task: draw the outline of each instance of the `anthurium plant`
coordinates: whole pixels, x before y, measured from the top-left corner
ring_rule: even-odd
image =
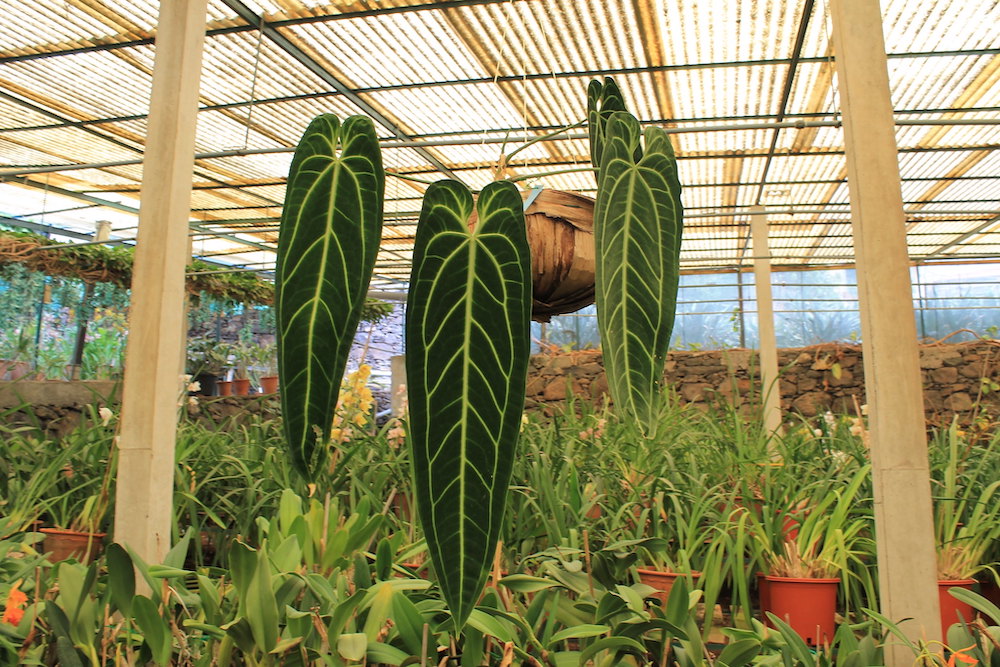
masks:
[[[409,441],[415,499],[431,559],[456,632],[461,631],[481,594],[503,522],[524,399],[529,348],[530,260],[521,197],[512,182],[493,182],[479,193],[473,222],[473,194],[461,183],[442,180],[427,189],[417,229],[405,327],[409,405]],[[325,461],[340,383],[377,252],[381,233],[384,179],[377,138],[371,120],[356,115],[343,121],[324,114],[310,123],[293,157],[281,225],[276,280],[279,368],[283,417],[292,461],[308,477]],[[595,235],[597,246],[597,299],[609,381],[614,402],[654,433],[654,408],[674,315],[681,213],[676,163],[665,131],[648,127],[643,135],[612,80],[590,86],[588,112],[598,187]]]

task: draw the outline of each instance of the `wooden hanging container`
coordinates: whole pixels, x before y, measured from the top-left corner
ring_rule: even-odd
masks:
[[[525,212],[527,237],[531,252],[531,268],[533,284],[532,320],[548,322],[552,316],[574,312],[594,302],[595,284],[595,250],[593,230],[594,199],[578,193],[547,189],[536,191],[522,191],[522,198],[531,201]],[[476,221],[475,213],[469,223],[471,227]]]

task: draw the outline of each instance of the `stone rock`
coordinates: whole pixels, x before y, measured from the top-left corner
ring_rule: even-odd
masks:
[[[548,382],[542,394],[545,401],[558,401],[565,400],[567,396],[567,382],[565,378],[558,377]]]
[[[851,371],[845,368],[841,367],[839,377],[831,371],[828,380],[828,385],[836,387],[850,386],[854,384],[854,376]]]
[[[971,396],[965,392],[957,392],[944,399],[943,404],[946,409],[956,412],[963,412],[969,410],[973,407],[973,402]]]
[[[526,388],[526,396],[534,396],[543,392],[548,381],[548,379],[539,375],[532,375],[529,379]]]
[[[604,368],[600,363],[590,362],[589,363],[583,364],[576,367],[575,372],[578,377],[590,376],[594,376],[603,372]]]
[[[804,416],[809,417],[815,416],[829,409],[833,398],[827,392],[813,391],[801,395],[797,398],[793,400],[793,408]]]
[[[721,359],[726,366],[731,372],[739,370],[745,370],[749,369],[751,359],[753,354],[750,350],[738,349],[722,351]]]
[[[704,383],[688,383],[681,386],[680,391],[681,396],[685,402],[702,402],[705,398],[706,390],[712,389],[711,385]]]
[[[610,393],[606,376],[602,373],[593,379],[590,385],[590,392],[592,399]]]
[[[946,356],[951,356],[951,352],[937,348],[925,348],[920,351],[920,367],[924,369],[931,369],[940,368],[943,364],[943,358]]]
[[[814,390],[819,385],[816,379],[812,377],[801,377],[798,381],[798,389],[800,393],[805,394]]]
[[[938,384],[951,384],[957,382],[959,376],[959,372],[957,368],[950,366],[946,366],[929,371],[930,380]]]

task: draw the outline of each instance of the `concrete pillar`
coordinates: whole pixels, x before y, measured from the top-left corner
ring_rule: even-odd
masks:
[[[877,550],[882,613],[893,621],[911,618],[900,626],[911,640],[940,640],[941,634],[936,574],[936,558],[920,370],[894,124],[879,3],[868,0],[831,0],[830,6],[839,94],[844,118],[845,145],[858,282],[867,401],[869,406]],[[914,659],[909,650],[891,642],[886,651],[887,666],[911,666]]]
[[[771,259],[768,240],[768,220],[763,206],[753,206],[751,210],[751,229],[754,265],[755,289],[758,319],[760,370],[760,378],[763,395],[763,421],[766,432],[772,435],[780,432],[782,420],[780,387],[778,369],[778,361],[771,282]]]
[[[198,96],[208,0],[174,0],[160,3],[153,76],[134,267],[122,405],[114,533],[115,541],[128,546],[149,563],[159,563],[170,548],[174,455],[179,399],[183,390],[177,361],[183,355],[182,323],[184,315],[184,277],[188,256],[188,230]]]

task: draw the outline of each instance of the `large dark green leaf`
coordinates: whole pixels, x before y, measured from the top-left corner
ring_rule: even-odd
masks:
[[[638,121],[627,112],[615,112],[610,115],[604,128],[604,144],[599,173],[594,228],[596,251],[596,300],[603,355],[610,391],[615,404],[636,420],[647,433],[655,431],[654,408],[661,381],[675,313],[682,220],[682,210],[675,158],[668,136],[661,128],[646,128],[643,151]]]
[[[434,567],[457,629],[461,629],[483,587],[501,526],[523,405],[529,350],[529,319],[531,298],[530,261],[520,195],[511,183],[492,183],[483,190],[478,199],[478,223],[471,233],[468,226],[474,200],[464,184],[444,180],[427,188],[416,236],[406,322],[406,366],[408,382],[411,454],[417,504]]]
[[[353,116],[340,123],[336,116],[325,114],[313,119],[300,141],[291,164],[279,238],[276,275],[276,300],[279,372],[281,379],[281,405],[285,432],[293,462],[304,474],[310,473],[317,445],[324,446],[329,436],[346,361],[364,302],[380,241],[383,207],[384,177],[377,137],[372,122],[367,117]]]
[[[606,126],[609,118],[615,112],[627,110],[622,93],[613,79],[608,77],[602,82],[595,80],[591,81],[588,88],[588,114],[587,118],[591,160],[594,167],[600,171],[604,150]]]

